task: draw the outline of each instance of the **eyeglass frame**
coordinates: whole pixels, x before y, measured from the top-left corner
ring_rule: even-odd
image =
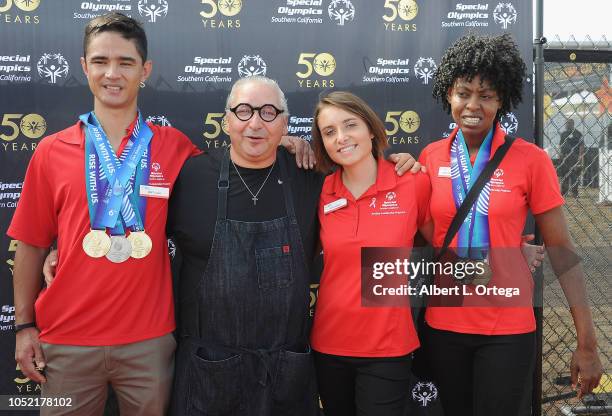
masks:
[[[232,112],[240,121],[249,121],[253,116],[257,112],[260,119],[265,122],[272,122],[277,119],[279,115],[286,111],[282,109],[278,109],[275,105],[271,104],[265,104],[256,108],[248,103],[239,103],[232,108],[227,109]],[[261,115],[261,109],[268,106],[272,107],[276,111],[276,115],[273,119],[269,120],[264,119]],[[243,105],[248,106],[251,110],[251,115],[246,119],[242,119],[237,115],[236,110]]]

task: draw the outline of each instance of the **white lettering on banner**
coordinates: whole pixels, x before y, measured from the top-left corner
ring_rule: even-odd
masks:
[[[288,126],[288,132],[292,134],[301,133],[308,133],[311,131],[311,127],[309,126]]]
[[[132,11],[132,6],[128,4],[123,5],[121,4],[99,4],[88,2],[81,2],[81,10],[102,11],[108,12],[117,11]]]
[[[0,81],[19,82],[28,82],[32,80],[31,76],[27,75],[23,76],[11,74],[12,75],[0,75]]]
[[[459,3],[455,5],[455,9],[448,12],[446,16],[447,21],[441,21],[441,27],[449,28],[454,27],[488,27],[490,14],[489,11],[489,4],[465,4]]]
[[[196,56],[193,60],[193,64],[186,65],[184,68],[184,75],[177,75],[177,82],[232,82],[231,74],[233,73],[232,63],[234,58],[230,57],[206,57]]]
[[[324,15],[323,3],[322,0],[287,0],[284,6],[279,6],[276,10],[276,16],[271,16],[271,23],[288,23],[311,24],[323,24],[323,18],[318,16]]]
[[[482,4],[466,5],[459,3],[456,5],[456,9],[461,11],[470,10],[488,10],[489,8],[489,4]]]
[[[387,66],[391,65],[398,66],[407,65],[409,64],[409,60],[408,58],[404,59],[395,59],[389,60],[391,59],[386,59],[378,58],[377,61],[377,65],[383,66]]]
[[[198,65],[215,64],[226,64],[231,65],[232,63],[232,57],[228,57],[226,58],[222,57],[216,58],[209,58],[199,57],[199,56],[194,58],[194,64]]]
[[[12,305],[3,305],[1,310],[0,317],[0,323],[5,324],[10,324],[12,325],[1,325],[0,330],[4,331],[5,330],[12,330],[13,328],[12,324],[13,324],[15,320],[14,312],[16,308]]]
[[[0,71],[8,73],[13,72],[28,72],[32,71],[30,66],[18,65],[0,65]]]
[[[292,135],[296,135],[302,137],[303,139],[310,140],[311,138],[311,130],[313,118],[309,117],[303,117],[291,116],[289,119],[288,129],[288,133]]]
[[[311,117],[301,117],[291,116],[289,120],[290,123],[312,123],[314,119]]]
[[[292,9],[285,7],[279,7],[278,9],[278,13],[281,14],[285,14],[290,16],[297,15],[304,15],[302,16],[311,15],[322,15],[323,11],[320,9],[309,8],[307,9]]]
[[[450,19],[455,19],[459,20],[466,19],[487,19],[489,14],[485,13],[467,13],[449,12],[447,16]]]
[[[185,67],[185,73],[191,73],[200,74],[207,73],[213,75],[211,74],[222,73],[231,73],[233,68],[229,67],[225,67],[227,68],[221,67],[198,67],[190,65],[189,65]]]
[[[17,54],[18,55],[0,55],[0,71],[9,74],[12,72],[31,72],[32,68],[30,65],[23,65],[30,63],[31,59],[30,55],[25,55],[25,56]],[[24,81],[18,78],[22,78],[19,77],[14,75],[9,77],[3,76],[0,80],[7,81]],[[27,75],[27,81],[32,79]],[[1,64],[2,63],[8,63],[6,64]]]
[[[82,13],[74,12],[73,15],[73,19],[79,19],[90,20],[98,17],[102,14],[86,13]]]
[[[21,190],[23,186],[23,182],[13,183],[6,183],[0,182],[0,208],[15,208],[19,199],[21,195]],[[12,193],[11,190],[15,190]]]
[[[301,6],[322,6],[322,0],[287,0],[287,5],[292,7]]]
[[[13,183],[6,183],[0,182],[0,191],[3,191],[7,189],[22,189],[23,185],[23,182]]]
[[[30,62],[30,55],[25,56],[19,55],[6,55],[4,56],[0,55],[0,61],[3,62]]]
[[[409,58],[400,58],[390,59],[377,57],[376,61],[376,65],[369,66],[367,69],[367,73],[362,78],[362,82],[367,83],[406,83],[410,80],[409,76],[412,70],[409,66],[410,60]]]
[[[217,75],[207,76],[185,76],[177,75],[177,81],[180,82],[232,82],[232,78],[228,76],[222,77]]]

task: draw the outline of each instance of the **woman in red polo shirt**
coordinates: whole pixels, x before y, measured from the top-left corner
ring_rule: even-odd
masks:
[[[420,346],[413,324],[410,308],[405,306],[362,307],[361,247],[411,247],[416,230],[423,229],[427,221],[430,187],[428,176],[424,174],[397,176],[393,164],[383,159],[382,152],[387,145],[383,123],[364,101],[349,92],[332,92],[321,100],[316,107],[312,132],[318,169],[326,173],[334,165],[338,169],[325,179],[319,203],[320,237],[324,253],[324,268],[320,283],[311,342],[314,351],[319,390],[326,416],[349,415],[403,415],[408,395],[411,372],[411,352]],[[389,301],[388,305],[397,304],[391,297],[381,302]]]
[[[515,258],[521,244],[521,236],[528,210],[532,212],[547,247],[550,259],[568,298],[577,332],[578,346],[572,357],[572,382],[579,385],[579,396],[591,391],[598,384],[601,374],[592,319],[586,299],[583,275],[571,242],[561,207],[563,202],[554,168],[548,155],[541,149],[521,139],[516,139],[495,172],[451,243],[460,257],[478,260],[489,258],[494,275],[486,287],[504,284],[522,289],[522,300],[531,300],[533,284],[528,267],[521,257]],[[468,295],[464,296],[460,307],[429,307],[425,315],[426,327],[421,337],[446,415],[513,416],[530,414],[530,397],[535,358],[535,320],[530,302],[509,301],[504,305],[495,302],[494,295],[475,296],[475,285],[465,285]],[[433,95],[452,116],[457,126],[449,137],[430,144],[421,153],[420,162],[426,166],[432,187],[430,210],[434,225],[433,245],[440,247],[460,203],[482,169],[506,139],[498,118],[520,103],[526,68],[511,37],[507,34],[495,37],[468,35],[458,40],[444,55],[435,76]]]

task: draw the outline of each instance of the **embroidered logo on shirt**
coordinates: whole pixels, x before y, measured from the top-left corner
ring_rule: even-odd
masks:
[[[504,170],[498,167],[494,172],[492,177],[490,180],[490,185],[491,191],[498,192],[503,192],[507,193],[511,191],[506,188],[503,176],[504,174]]]
[[[405,214],[407,211],[402,210],[398,201],[397,196],[395,192],[391,191],[386,193],[383,201],[380,205],[378,209],[376,209],[376,198],[372,198],[369,208],[374,208],[374,211],[370,214],[374,216],[385,215],[396,215]]]
[[[157,186],[169,186],[170,182],[166,181],[165,175],[161,165],[159,162],[151,162],[151,169],[149,177],[149,184]]]

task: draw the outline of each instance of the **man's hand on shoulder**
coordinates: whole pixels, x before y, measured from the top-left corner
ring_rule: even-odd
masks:
[[[409,172],[414,174],[420,172],[418,171],[426,172],[425,166],[421,165],[411,154],[407,153],[393,153],[388,156],[387,160],[395,164],[395,169],[398,176],[402,176],[404,173]]]
[[[296,136],[283,136],[281,140],[280,145],[284,147],[292,154],[296,154],[296,163],[298,167],[305,169],[313,169],[316,163],[315,155],[310,145],[309,141]]]

